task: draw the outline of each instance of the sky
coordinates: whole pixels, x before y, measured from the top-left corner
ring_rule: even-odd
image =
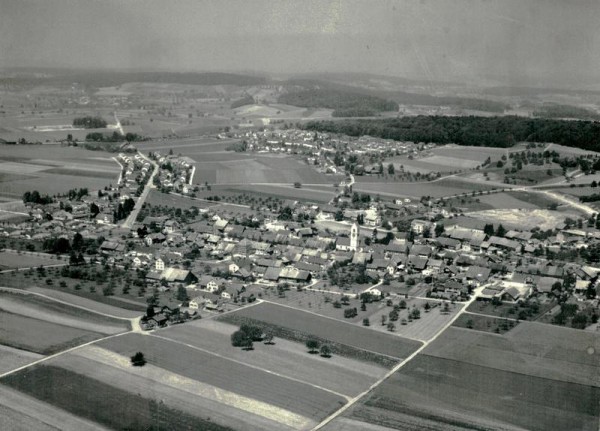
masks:
[[[257,71],[275,75],[315,72],[359,72],[438,81],[482,82],[491,81],[506,85],[552,85],[573,88],[600,85],[600,1],[592,0],[238,0],[0,0],[0,67],[39,67],[129,69],[189,71]]]

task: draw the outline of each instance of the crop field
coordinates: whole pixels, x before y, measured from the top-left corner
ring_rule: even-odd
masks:
[[[300,188],[293,187],[293,182],[288,185],[252,185],[222,186],[213,187],[213,191],[218,191],[223,190],[256,195],[263,197],[273,197],[281,199],[289,199],[307,201],[321,203],[327,203],[335,196],[335,192],[333,188],[329,191],[311,188],[311,186],[303,186]]]
[[[158,206],[158,205],[182,209],[190,209],[194,207],[200,209],[209,207],[216,204],[213,202],[198,200],[172,194],[163,193],[155,189],[151,189],[145,202],[154,206]]]
[[[296,428],[303,429],[312,425],[344,404],[346,399],[336,394],[314,386],[255,368],[251,368],[243,363],[223,357],[216,358],[214,354],[174,340],[137,334],[129,334],[99,342],[98,347],[109,350],[123,357],[127,364],[129,356],[138,351],[143,351],[148,363],[192,381],[202,389],[203,396],[246,411],[253,405],[253,412],[266,418]]]
[[[476,182],[464,181],[459,179],[451,178],[431,182],[411,183],[406,183],[398,182],[394,183],[386,182],[381,183],[361,182],[360,177],[356,177],[357,181],[353,188],[356,191],[385,195],[413,197],[430,196],[435,198],[449,196],[476,191],[482,191],[491,190],[498,187],[482,182]]]
[[[51,354],[70,347],[100,338],[102,334],[94,332],[57,324],[46,321],[11,313],[0,311],[0,343],[9,346],[42,354]]]
[[[341,345],[365,351],[398,359],[407,357],[420,346],[418,342],[343,322],[295,309],[271,303],[263,303],[252,307],[248,307],[222,317],[222,320],[227,321],[232,318],[247,318],[292,331],[298,331],[303,334],[316,337],[329,342]]]
[[[130,329],[129,322],[97,314],[86,310],[61,303],[32,294],[0,291],[0,309],[8,312],[26,317],[35,316],[36,319],[45,321],[51,323],[106,334],[113,334],[126,331]]]
[[[424,420],[435,430],[458,429],[512,429],[516,427],[531,430],[561,429],[596,430],[600,411],[600,388],[542,378],[426,355],[419,355],[407,364],[398,372],[379,386],[347,414],[352,418],[396,429],[420,429]]]
[[[25,430],[48,431],[64,430],[65,431],[97,431],[102,428],[97,424],[74,415],[64,410],[58,409],[51,405],[36,399],[30,396],[12,389],[6,386],[0,385],[0,428],[4,430]]]
[[[24,192],[36,190],[43,194],[51,194],[64,193],[72,188],[86,187],[91,190],[96,190],[117,182],[120,168],[116,162],[112,160],[113,154],[70,147],[62,147],[58,145],[19,145],[1,147],[0,158],[0,172],[3,176],[0,185],[0,196],[16,199],[20,199]]]
[[[489,157],[493,161],[500,159],[502,155],[506,155],[506,150],[501,148],[485,147],[469,147],[454,145],[446,145],[442,146],[437,146],[430,151],[436,156],[450,157],[459,160],[470,160],[482,163]]]
[[[66,411],[72,415],[66,423],[67,427],[74,429],[93,429],[91,422],[113,429],[149,429],[153,427],[164,429],[171,427],[175,424],[182,429],[216,431],[231,431],[231,428],[218,425],[167,406],[152,398],[154,391],[148,390],[144,395],[128,392],[82,374],[55,365],[38,365],[1,379],[3,392],[9,387],[36,399],[25,403],[34,406],[46,403],[59,408],[59,412]],[[79,417],[79,421],[89,425],[79,428],[74,428],[82,424],[73,424],[74,416]],[[33,419],[44,419],[44,414],[32,413]],[[62,384],[55,384],[58,380]]]
[[[600,388],[600,335],[593,333],[543,324],[522,321],[516,326],[504,335],[499,335],[452,327],[443,334],[424,350],[424,354],[486,367],[553,380],[592,386]]]
[[[275,344],[267,345],[256,342],[253,351],[248,352],[232,346],[230,340],[230,335],[237,330],[237,326],[219,322],[213,319],[204,319],[169,328],[155,334],[199,348],[205,351],[283,376],[288,377],[337,392],[349,397],[356,396],[385,374],[387,369],[377,366],[342,357],[324,358],[318,355],[308,354],[306,347],[302,344],[278,338],[274,339]]]
[[[0,270],[17,268],[38,267],[41,265],[51,265],[63,263],[61,260],[53,259],[49,256],[45,255],[37,255],[30,253],[25,253],[19,254],[14,252],[4,251],[0,251]]]
[[[35,361],[43,357],[43,356],[35,353],[7,346],[0,345],[0,358],[3,358],[0,362],[0,374],[7,372],[19,367]]]

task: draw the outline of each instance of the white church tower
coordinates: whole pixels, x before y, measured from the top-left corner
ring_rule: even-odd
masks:
[[[358,247],[359,227],[357,223],[354,223],[351,228],[350,237],[350,250],[355,251],[357,251]]]

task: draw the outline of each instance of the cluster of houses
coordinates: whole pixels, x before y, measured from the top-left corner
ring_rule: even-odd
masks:
[[[161,168],[154,180],[156,186],[160,189],[167,192],[172,191],[183,194],[191,194],[194,189],[192,183],[195,170],[195,161],[189,157],[178,155],[162,155],[159,151],[150,152],[149,156],[158,163]]]
[[[133,154],[120,153],[117,158],[118,162],[122,166],[122,171],[118,181],[118,188],[123,199],[138,197],[141,193],[148,177],[152,172],[153,168],[150,162],[141,156],[139,153]]]

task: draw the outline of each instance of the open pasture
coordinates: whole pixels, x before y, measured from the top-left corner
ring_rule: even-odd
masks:
[[[194,207],[200,209],[209,207],[216,204],[213,202],[202,200],[197,200],[192,198],[171,194],[163,193],[155,189],[151,189],[145,202],[154,206],[163,206],[175,208],[179,208],[183,210],[190,209]]]
[[[542,324],[533,323],[522,321],[503,336],[494,334],[453,327],[449,329],[424,350],[424,354],[491,368],[548,379],[593,386],[600,388],[600,335],[588,332]]]
[[[225,316],[221,320],[226,321],[237,317],[253,319],[271,325],[319,338],[326,341],[376,354],[398,359],[407,357],[420,346],[419,342],[379,332],[363,327],[280,305],[266,302],[255,306],[245,308]]]
[[[18,199],[27,191],[37,190],[41,193],[46,194],[64,193],[72,188],[86,187],[91,190],[95,190],[117,182],[120,169],[118,165],[112,158],[114,154],[71,147],[65,147],[49,145],[27,145],[5,146],[0,147],[0,173],[3,177],[0,187],[0,195],[7,197]]]
[[[292,422],[298,425],[302,422],[310,423],[323,418],[344,404],[346,400],[340,396],[317,387],[258,369],[252,368],[224,357],[216,357],[213,353],[204,351],[183,343],[153,336],[147,336],[139,334],[129,334],[99,342],[98,346],[124,356],[126,359],[138,351],[143,351],[148,362],[161,368],[225,392],[239,395],[243,399],[254,399],[259,407],[255,410],[259,412],[264,408],[266,414],[279,421],[284,421],[287,413],[291,414]],[[218,391],[214,398],[219,399]]]
[[[0,270],[8,269],[34,267],[38,267],[41,265],[53,265],[63,263],[61,260],[53,259],[47,255],[38,255],[31,253],[21,253],[21,254],[11,251],[0,251]]]
[[[57,324],[46,321],[7,312],[0,310],[0,343],[9,346],[42,354],[51,354],[102,337],[102,334],[99,333]]]
[[[366,389],[375,381],[387,372],[385,368],[338,356],[331,358],[324,358],[318,355],[308,354],[305,345],[279,338],[275,338],[273,345],[266,345],[259,342],[255,342],[253,351],[248,352],[232,346],[230,340],[230,335],[237,330],[237,326],[219,322],[213,319],[203,319],[183,325],[174,326],[155,334],[182,342],[226,358],[242,362],[248,365],[266,370],[273,373],[322,387],[350,397],[355,396]]]
[[[460,429],[518,429],[539,430],[558,429],[597,430],[600,409],[600,388],[531,376],[425,355],[419,355],[369,394],[350,414],[351,418],[366,419],[373,423],[396,429],[416,429],[407,426],[425,420],[434,422],[433,430]]]

